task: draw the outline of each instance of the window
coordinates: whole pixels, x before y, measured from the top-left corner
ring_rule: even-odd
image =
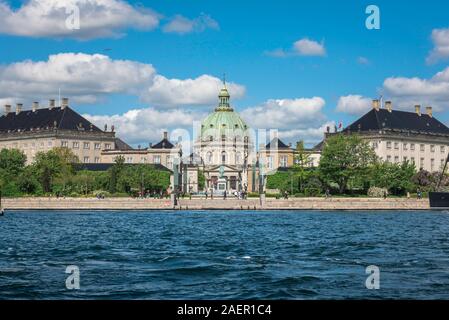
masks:
[[[95,150],[100,150],[101,148],[101,144],[99,143],[95,143],[94,146]]]
[[[394,161],[396,164],[399,163],[399,156],[395,156]]]
[[[213,156],[212,152],[209,151],[207,154],[206,159],[207,164],[210,164],[208,165],[212,164],[213,160]]]
[[[87,155],[86,158],[85,156],[83,160],[84,162],[85,163],[89,163],[90,161],[89,157]]]
[[[221,160],[222,164],[225,164],[227,159],[227,155],[225,151],[223,151],[221,156]]]
[[[408,144],[407,143],[403,143],[403,150],[408,150]]]
[[[372,147],[373,149],[377,149],[378,147],[378,142],[372,142]]]
[[[413,157],[411,157],[411,163],[414,164],[415,164],[415,158]]]
[[[440,152],[444,154],[445,152],[445,147],[444,146],[440,146]]]
[[[111,148],[111,144],[107,143],[105,145],[105,149],[108,150],[112,149]]]
[[[405,155],[403,158],[403,162],[407,162],[408,160],[408,159]]]
[[[143,164],[147,162],[147,159],[144,157],[142,157],[140,162]]]
[[[286,168],[288,165],[288,156],[281,156],[280,159],[280,166],[284,168]]]
[[[431,159],[430,164],[430,171],[433,172],[434,172],[435,163],[435,159]]]
[[[391,142],[389,141],[387,141],[386,145],[387,149],[391,149]]]
[[[430,148],[431,152],[435,152],[435,145],[431,145]]]
[[[84,149],[90,149],[90,143],[88,142],[84,142]]]
[[[126,163],[132,164],[133,162],[133,157],[127,157],[126,159]]]
[[[237,152],[236,155],[236,160],[235,158],[236,165],[240,165],[243,164],[242,161],[241,153],[239,152]]]
[[[161,163],[161,159],[160,155],[155,155],[153,159],[153,163],[155,164],[159,164]]]
[[[96,163],[100,163],[100,158],[99,157],[95,157],[94,162]]]
[[[68,141],[61,141],[61,147],[66,148],[68,147]]]
[[[53,143],[52,141],[48,141],[48,147],[52,147]]]
[[[267,166],[269,169],[273,169],[273,156],[268,156],[267,159]]]
[[[391,162],[391,157],[389,154],[386,159],[387,162]]]
[[[423,152],[425,151],[425,145],[424,144],[420,144],[420,151]]]
[[[79,149],[79,142],[73,142],[72,144],[72,148],[75,149]]]
[[[420,158],[420,168],[421,170],[424,169],[424,158]]]
[[[166,158],[166,163],[168,168],[172,168],[173,166],[173,157],[169,155],[167,155]]]
[[[400,143],[396,142],[394,144],[394,149],[397,150],[399,149],[399,144]]]
[[[410,144],[410,150],[414,151],[415,149],[415,144],[411,143],[413,144]]]

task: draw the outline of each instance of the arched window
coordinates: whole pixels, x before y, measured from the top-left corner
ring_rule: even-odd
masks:
[[[243,164],[242,161],[241,153],[239,152],[237,152],[236,155],[236,160],[235,158],[236,164],[236,165],[240,165]]]
[[[227,155],[225,151],[223,151],[221,156],[222,164],[226,164],[227,159]]]
[[[208,165],[209,163],[209,165],[213,163],[213,156],[212,152],[209,151],[206,156],[206,161]]]

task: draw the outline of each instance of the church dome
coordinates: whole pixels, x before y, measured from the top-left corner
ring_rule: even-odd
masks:
[[[219,95],[219,104],[215,111],[208,116],[202,123],[201,130],[201,136],[203,140],[209,140],[211,136],[215,138],[226,136],[228,138],[232,138],[238,136],[243,136],[249,128],[245,122],[240,116],[229,104],[230,95],[225,84]]]

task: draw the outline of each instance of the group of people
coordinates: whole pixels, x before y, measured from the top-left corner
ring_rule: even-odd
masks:
[[[245,189],[245,191],[234,191],[232,194],[236,199],[243,200],[247,199],[248,195],[248,193]],[[214,199],[214,194],[213,190],[206,190],[205,192],[205,196],[206,200],[210,198],[210,199]],[[223,193],[223,198],[225,201],[228,197],[229,196],[228,191],[225,190]]]

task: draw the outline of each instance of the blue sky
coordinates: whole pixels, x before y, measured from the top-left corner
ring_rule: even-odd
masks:
[[[0,27],[0,62],[3,69],[28,60],[33,61],[21,66],[21,70],[34,67],[37,62],[48,62],[49,56],[68,53],[99,54],[109,57],[112,62],[124,60],[152,66],[157,74],[167,79],[195,79],[205,75],[219,79],[225,72],[229,81],[245,89],[232,101],[237,110],[251,119],[254,112],[266,115],[268,124],[274,111],[286,104],[289,111],[280,114],[288,119],[290,111],[296,120],[284,126],[275,121],[287,141],[304,139],[311,144],[319,140],[319,131],[323,125],[341,121],[346,125],[369,109],[368,100],[382,94],[400,109],[412,110],[414,103],[434,105],[438,117],[445,122],[449,122],[447,94],[427,88],[429,80],[448,66],[445,46],[449,41],[449,34],[443,33],[449,26],[447,1],[311,1],[277,1],[229,0],[225,2],[208,0],[132,1],[107,0],[129,4],[134,11],[146,13],[149,8],[158,19],[157,26],[143,29],[123,22],[103,26],[115,30],[120,36],[96,36],[80,38],[74,33],[29,32],[22,35],[20,17],[11,22],[10,27]],[[123,89],[116,84],[90,92],[88,87],[71,92],[72,88],[81,84],[68,79],[51,79],[48,83],[54,84],[54,97],[58,92],[58,87],[73,100],[74,108],[97,122],[117,122],[118,129],[132,144],[153,140],[164,130],[176,127],[176,121],[149,123],[156,130],[142,130],[143,124],[129,118],[123,119],[127,111],[149,109],[162,119],[172,116],[175,110],[197,119],[214,108],[215,102],[209,99],[190,100],[173,105],[134,92],[132,82]],[[4,91],[15,86],[2,86],[0,102],[33,101],[37,99],[43,103],[50,93],[48,88],[20,92]],[[381,30],[368,30],[365,26],[366,6],[376,4],[380,10]],[[301,54],[293,49],[294,43],[305,38],[322,46],[325,54]],[[168,32],[165,26],[180,16],[198,24],[189,32]],[[10,11],[0,12],[0,17],[30,5],[30,1],[3,1]],[[42,82],[36,83],[20,74],[20,82],[29,88],[44,86]],[[0,70],[0,81],[17,75],[19,71]],[[437,46],[443,47],[432,61],[426,60]],[[306,106],[308,99],[319,97],[318,106]],[[86,25],[85,10],[81,7],[81,31]],[[286,52],[286,57],[273,56],[275,50]],[[445,88],[449,81],[438,81],[438,88]],[[432,38],[433,30],[441,30],[441,36]],[[102,73],[95,81],[101,82],[108,74]],[[294,108],[306,108],[304,116]],[[384,82],[389,78],[396,81],[386,86]],[[414,77],[421,81],[416,88],[413,82]],[[82,0],[63,0],[70,4]],[[260,127],[261,120],[252,124]],[[89,72],[86,77],[97,77]],[[184,121],[179,127],[188,126]]]

